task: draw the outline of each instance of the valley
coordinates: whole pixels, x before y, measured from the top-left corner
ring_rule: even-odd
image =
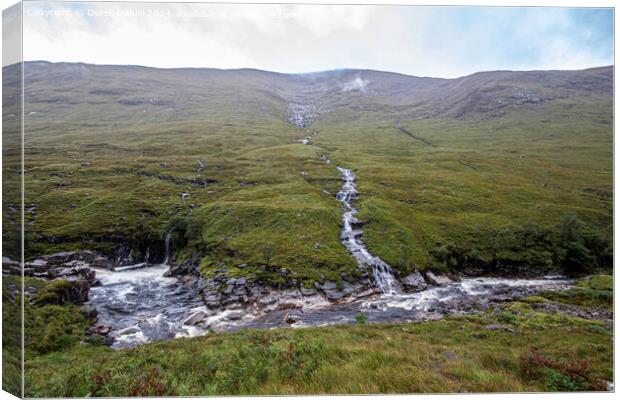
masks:
[[[369,70],[340,70],[306,74],[281,74],[258,70],[168,69],[28,61],[25,65],[24,199],[26,320],[30,328],[50,324],[26,340],[26,377],[33,382],[31,396],[253,394],[479,391],[606,390],[611,377],[613,226],[613,68],[605,67],[579,71],[484,72],[456,79],[423,78]],[[15,299],[20,207],[18,187],[3,191],[4,297]],[[191,379],[178,377],[186,369],[182,355],[197,352],[207,360],[226,359],[228,364],[209,363]],[[325,382],[325,376],[338,376],[331,364],[357,372],[370,365],[368,374],[343,386]],[[3,174],[6,183],[20,178],[19,156],[5,147]],[[382,382],[386,356],[392,369],[404,368],[396,380]],[[7,98],[3,120],[8,127],[15,115]],[[126,381],[138,377],[146,386],[128,388]],[[389,347],[412,349],[400,357]],[[425,377],[421,365],[434,365]],[[591,344],[598,350],[587,354],[583,349]],[[17,311],[7,306],[4,319]],[[79,359],[83,369],[68,367]],[[363,355],[363,343],[374,350]],[[426,383],[432,374],[438,386]],[[107,367],[94,372],[97,362]],[[140,368],[127,372],[133,362]]]

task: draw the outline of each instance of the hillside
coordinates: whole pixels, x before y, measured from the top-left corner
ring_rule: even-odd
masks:
[[[464,269],[476,265],[499,265],[553,268],[558,263],[551,251],[557,240],[557,228],[568,216],[576,216],[598,248],[594,265],[604,266],[611,250],[612,214],[613,68],[607,67],[578,71],[484,72],[457,79],[422,78],[378,71],[342,70],[296,75],[251,70],[175,69],[38,62],[25,63],[26,228],[28,257],[76,248],[100,249],[110,255],[126,244],[142,256],[147,252],[163,258],[163,234],[176,231],[173,247],[178,261],[191,260],[206,272],[223,268],[233,275],[257,273],[257,265],[265,263],[265,248],[274,253],[269,262],[294,272],[302,282],[353,280],[360,274],[355,261],[340,242],[341,207],[334,197],[341,184],[337,169],[321,160],[321,155],[357,173],[360,196],[358,201],[367,247],[400,272],[422,269]],[[14,233],[15,214],[4,216],[5,241]],[[302,108],[303,129],[288,121],[296,106]],[[521,244],[533,229],[543,248]],[[5,159],[5,179],[18,176],[15,164]],[[5,195],[4,213],[12,214],[16,204]],[[281,277],[261,276],[274,284],[283,284]],[[315,133],[308,147],[296,142]],[[4,123],[14,120],[5,106]],[[236,269],[236,265],[249,264],[250,269]],[[497,245],[497,237],[509,243]]]
[[[23,360],[27,396],[89,396],[536,391],[599,391],[612,389],[613,281],[613,67],[576,71],[484,72],[456,79],[423,78],[370,70],[342,70],[292,75],[253,70],[176,69],[38,62],[25,63],[24,153],[26,278],[17,262],[20,251],[20,89],[20,71],[15,65],[3,69],[3,257],[3,331],[4,389],[20,393]],[[23,299],[25,335],[22,341],[17,327]]]

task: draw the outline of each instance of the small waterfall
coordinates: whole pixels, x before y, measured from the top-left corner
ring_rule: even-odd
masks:
[[[163,263],[165,265],[169,265],[170,260],[171,256],[170,251],[171,233],[167,233],[165,237],[165,259]]]
[[[353,201],[357,198],[358,194],[355,182],[355,175],[351,170],[340,167],[336,167],[342,176],[343,183],[342,188],[336,195],[337,200],[343,204],[345,211],[343,215],[343,227],[341,235],[341,241],[356,259],[359,265],[371,267],[375,281],[381,292],[386,295],[392,295],[396,293],[396,286],[394,277],[390,266],[378,257],[372,255],[368,250],[361,240],[363,232],[361,228],[362,223],[355,216],[358,212],[353,206]]]
[[[340,167],[336,167],[342,176],[343,183],[342,188],[337,194],[336,198],[343,204],[345,211],[343,215],[343,227],[340,240],[356,259],[360,266],[371,266],[373,273],[374,279],[382,294],[387,295],[396,294],[396,282],[390,266],[378,257],[371,254],[360,239],[363,233],[361,227],[362,223],[355,216],[357,212],[352,203],[357,198],[358,194],[355,182],[355,174],[350,170]],[[290,123],[301,129],[306,128],[316,119],[316,108],[312,105],[297,103],[289,103],[288,118]],[[302,138],[297,141],[305,145],[310,145],[312,137],[318,135],[316,129],[311,135]],[[324,154],[320,157],[328,164],[332,164],[330,160]]]
[[[312,123],[316,116],[316,110],[314,105],[303,104],[297,103],[290,103],[288,110],[288,121],[293,124],[298,128],[305,128]]]

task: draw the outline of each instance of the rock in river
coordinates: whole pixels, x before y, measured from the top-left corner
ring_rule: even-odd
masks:
[[[430,271],[425,272],[426,279],[430,284],[438,286],[450,283],[452,282],[452,280],[444,276],[437,276]]]
[[[415,292],[423,290],[428,286],[425,279],[419,271],[415,271],[415,272],[403,278],[401,282],[404,290],[410,292]]]

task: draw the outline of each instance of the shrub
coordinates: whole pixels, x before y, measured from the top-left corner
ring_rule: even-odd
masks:
[[[588,362],[584,359],[578,359],[573,355],[567,360],[556,360],[530,349],[531,350],[520,355],[519,360],[519,368],[521,376],[527,380],[540,382],[545,385],[546,389],[553,391],[568,391],[595,390],[600,387],[600,383],[589,375]]]

